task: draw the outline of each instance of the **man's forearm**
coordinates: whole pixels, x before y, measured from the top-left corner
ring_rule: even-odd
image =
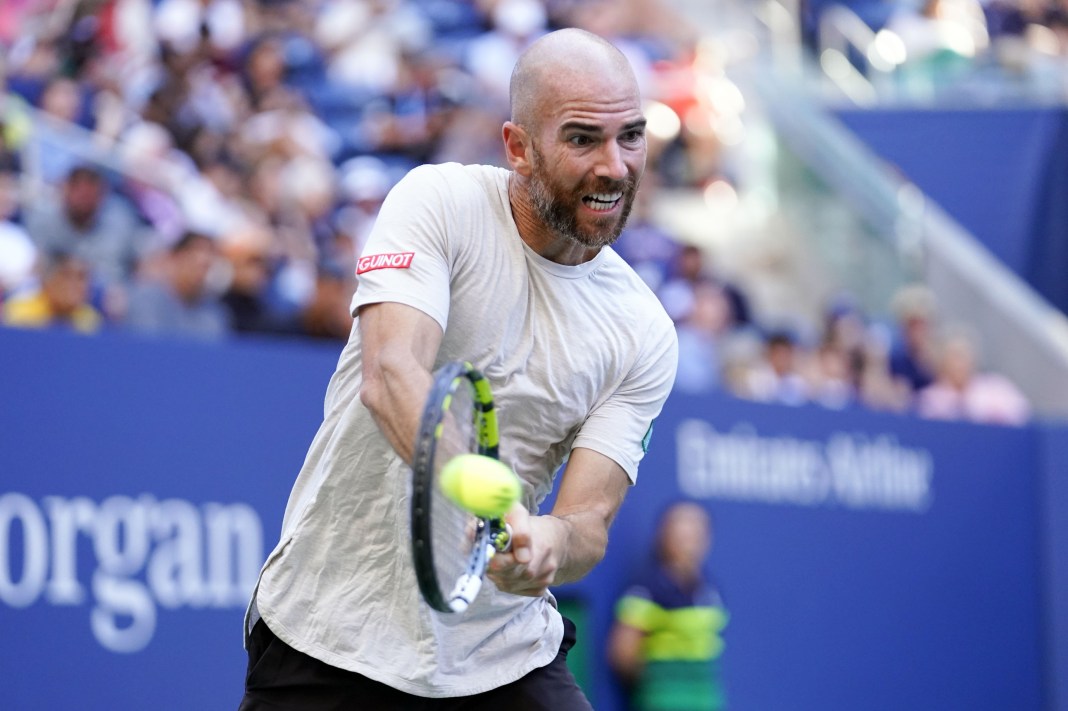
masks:
[[[430,374],[417,367],[400,368],[378,366],[374,371],[373,376],[365,380],[360,396],[363,403],[367,407],[376,423],[393,448],[407,463],[411,463],[416,435],[422,410],[422,404],[430,387]]]
[[[603,558],[607,547],[609,522],[601,514],[590,511],[550,516],[562,530],[562,539],[560,563],[553,580],[553,586],[574,582],[586,576]]]
[[[406,462],[410,463],[423,406],[432,381],[431,369],[441,338],[441,330],[431,318],[413,308],[398,304],[382,303],[369,306],[360,311],[359,325],[362,342],[362,382],[359,399],[368,409],[379,428],[395,450]]]

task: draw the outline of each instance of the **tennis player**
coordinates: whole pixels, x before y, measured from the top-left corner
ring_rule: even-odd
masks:
[[[678,350],[672,322],[640,279],[609,246],[623,228],[645,167],[647,148],[638,84],[624,56],[606,40],[568,28],[541,37],[520,57],[512,73],[511,115],[501,131],[510,170],[491,166],[429,165],[413,169],[388,195],[358,266],[359,285],[352,304],[357,321],[327,390],[323,420],[288,500],[280,541],[265,563],[245,624],[249,664],[242,709],[590,709],[564,662],[576,631],[556,610],[549,588],[584,576],[605,554],[610,524],[631,485],[674,377]],[[501,419],[501,457],[523,479],[523,500],[506,517],[513,529],[513,549],[494,558],[486,585],[465,614],[434,613],[420,598],[409,552],[407,472],[421,412],[437,364],[467,359],[489,377]],[[538,514],[538,505],[554,487],[554,474],[566,460],[554,506],[550,514]]]

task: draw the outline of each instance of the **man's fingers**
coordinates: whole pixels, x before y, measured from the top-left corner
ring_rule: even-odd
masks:
[[[529,563],[531,559],[531,544],[530,517],[529,512],[521,504],[515,503],[504,518],[511,529],[511,547],[509,554],[517,562],[523,564]]]

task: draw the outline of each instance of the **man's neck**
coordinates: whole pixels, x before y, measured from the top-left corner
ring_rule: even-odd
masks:
[[[508,195],[513,218],[520,236],[527,245],[540,256],[555,263],[568,266],[575,266],[595,259],[601,248],[586,246],[562,236],[550,229],[537,215],[522,178],[513,172],[508,178]]]

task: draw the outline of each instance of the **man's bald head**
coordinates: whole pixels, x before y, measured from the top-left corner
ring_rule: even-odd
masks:
[[[535,128],[545,102],[552,98],[554,87],[568,82],[572,76],[598,74],[605,76],[626,77],[638,87],[629,62],[619,49],[598,35],[575,28],[567,28],[544,35],[527,48],[519,58],[512,72],[510,86],[511,121],[519,125]]]

